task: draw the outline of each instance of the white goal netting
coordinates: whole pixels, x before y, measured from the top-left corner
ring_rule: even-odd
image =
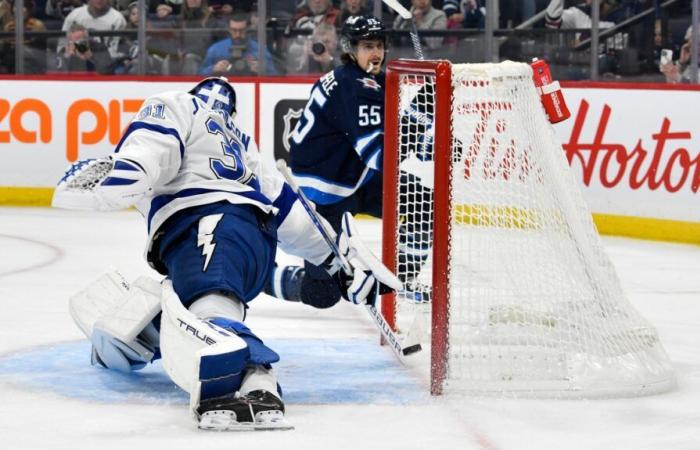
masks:
[[[442,117],[435,111],[435,76],[404,73],[399,78],[399,112],[398,129],[399,193],[395,201],[397,270],[409,289],[396,300],[398,328],[405,331],[413,325],[416,315],[431,307],[417,302],[433,285],[433,258],[448,258],[448,311],[447,323],[432,323],[432,333],[446,332],[448,345],[443,390],[530,396],[634,396],[670,389],[675,383],[672,367],[654,329],[629,303],[600,241],[590,213],[552,127],[547,120],[534,86],[529,65],[507,62],[498,64],[452,65],[452,100],[450,117]],[[433,245],[433,189],[437,183],[449,183],[450,200],[449,249],[436,249]],[[441,120],[451,121],[451,173],[433,174],[434,122]]]

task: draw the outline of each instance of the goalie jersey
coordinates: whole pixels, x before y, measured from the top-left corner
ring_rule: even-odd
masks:
[[[240,130],[226,113],[208,108],[199,98],[187,93],[174,91],[153,96],[147,99],[135,119],[131,122],[115,150],[115,159],[133,162],[145,171],[150,191],[135,204],[147,221],[149,234],[149,248],[153,243],[159,229],[172,215],[185,209],[220,202],[252,205],[265,213],[276,214],[279,244],[284,250],[320,264],[328,255],[329,249],[298,202],[297,197],[276,168],[271,158],[267,159],[259,153],[255,141]]]
[[[292,134],[290,153],[290,166],[301,188],[310,199],[319,204],[334,204],[350,196],[369,180],[376,171],[381,171],[382,157],[384,102],[384,74],[375,77],[362,71],[356,64],[344,64],[320,78],[313,86],[309,100],[301,117]]]

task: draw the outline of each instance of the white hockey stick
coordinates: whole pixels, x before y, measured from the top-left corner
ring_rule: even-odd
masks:
[[[334,240],[331,238],[332,230],[326,229],[325,223],[320,220],[318,214],[297,184],[292,175],[284,160],[279,159],[277,163],[278,169],[292,189],[297,194],[302,205],[334,254],[339,260],[344,268],[348,268],[348,273],[352,272],[351,266],[341,253]],[[405,365],[404,357],[422,350],[421,344],[416,344],[403,348],[400,341],[381,313],[374,305],[365,304],[366,309],[372,318],[375,324],[399,361]]]
[[[385,4],[396,12],[405,20],[411,20],[411,28],[410,35],[415,54],[418,60],[423,60],[424,56],[417,29],[412,13],[408,10],[396,0],[382,0]]]

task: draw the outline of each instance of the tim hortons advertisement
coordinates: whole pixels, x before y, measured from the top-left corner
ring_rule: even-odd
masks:
[[[585,188],[586,198],[595,213],[623,215],[695,222],[700,222],[699,194],[700,184],[700,131],[697,119],[692,112],[700,98],[700,91],[689,90],[607,89],[576,88],[565,90],[566,99],[573,116],[564,123],[555,126],[566,156],[575,174]]]
[[[577,87],[567,87],[564,92],[572,117],[554,127],[575,175],[580,181],[592,210],[596,213],[699,222],[700,156],[697,119],[691,112],[700,100],[699,90],[634,89],[626,88]],[[0,91],[0,187],[53,187],[71,161],[84,158],[99,157],[109,154],[118,142],[122,131],[147,96],[170,89],[185,90],[192,86],[192,82],[2,80]],[[311,85],[310,80],[275,82],[236,83],[238,98],[238,122],[242,129],[257,138],[261,151],[272,153],[276,158],[287,157],[290,136],[307,100]]]

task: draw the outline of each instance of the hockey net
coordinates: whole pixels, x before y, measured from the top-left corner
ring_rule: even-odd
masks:
[[[516,63],[452,65],[444,61],[399,61],[390,64],[387,71],[386,127],[384,157],[384,199],[383,258],[386,265],[395,270],[406,286],[406,291],[383,299],[382,309],[387,320],[401,332],[416,328],[415,324],[425,319],[428,331],[422,334],[424,346],[430,348],[431,393],[462,391],[479,394],[548,397],[636,396],[668,390],[675,384],[673,369],[653,327],[630,305],[600,241],[590,213],[542,107],[527,64]]]

